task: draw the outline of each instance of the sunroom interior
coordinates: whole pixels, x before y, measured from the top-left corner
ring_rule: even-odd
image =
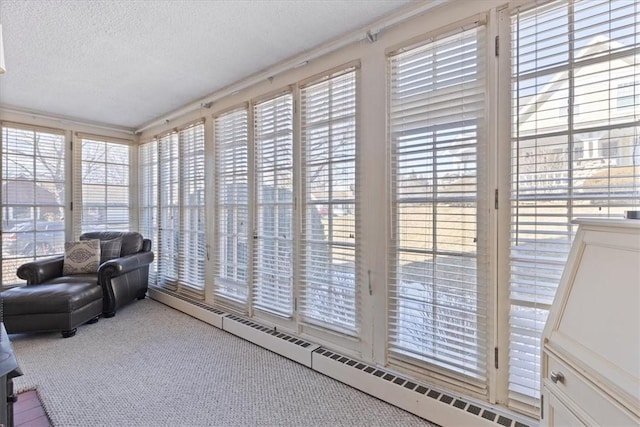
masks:
[[[350,17],[363,13],[359,25],[331,25],[332,37],[305,39],[296,52],[278,48],[270,61],[268,39],[261,61],[244,61],[202,93],[177,83],[186,93],[176,94],[170,78],[163,82],[165,95],[129,100],[126,91],[145,84],[143,72],[133,81],[123,69],[95,88],[96,80],[62,82],[94,97],[89,105],[51,100],[17,79],[15,91],[10,86],[21,62],[12,62],[23,29],[11,25],[11,13],[38,12],[37,2],[2,2],[0,17],[4,30],[6,73],[0,75],[0,119],[2,127],[2,288],[22,286],[15,269],[26,261],[63,253],[64,244],[91,230],[136,230],[152,240],[155,260],[151,268],[149,297],[301,363],[315,366],[321,372],[441,425],[538,423],[540,419],[540,337],[577,228],[575,217],[622,218],[627,210],[640,208],[640,6],[634,1],[568,0],[541,1],[431,0],[412,2],[355,2]],[[348,361],[399,377],[407,394],[396,393],[393,381],[373,382],[345,370]],[[119,28],[104,27],[85,44],[108,53],[115,48],[106,42]],[[178,79],[207,81],[208,70],[187,64]],[[268,331],[275,328],[322,351],[306,352]],[[84,73],[99,73],[100,63],[82,63],[83,52],[69,54]],[[145,57],[144,73],[162,73],[163,58]],[[56,77],[30,71],[20,79],[34,79],[56,87]],[[457,402],[495,415],[490,419],[453,406]],[[304,9],[287,2],[272,2],[274,7],[294,7],[300,15]],[[304,36],[304,29],[294,25],[291,39]],[[267,22],[252,37],[271,34]],[[247,2],[243,7],[261,7],[270,2]],[[53,97],[69,96],[53,87]],[[189,20],[178,20],[178,27],[189,27]],[[67,48],[83,50],[82,42]],[[194,51],[207,57],[206,47]]]

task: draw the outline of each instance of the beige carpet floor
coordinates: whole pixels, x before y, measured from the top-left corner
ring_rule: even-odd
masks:
[[[56,333],[11,336],[16,357],[25,375],[15,380],[16,391],[37,389],[47,413],[55,426],[332,426],[429,426],[428,422],[422,419],[262,348],[154,301],[147,299],[132,304],[120,310],[114,318],[100,320],[97,324],[81,326],[75,337],[63,339]]]

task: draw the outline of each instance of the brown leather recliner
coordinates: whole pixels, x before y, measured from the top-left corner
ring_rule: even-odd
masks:
[[[136,232],[110,232],[89,232],[81,235],[79,240],[98,239],[102,241],[122,238],[120,257],[106,261],[99,266],[97,274],[97,282],[102,290],[102,313],[104,317],[113,317],[119,308],[135,299],[141,299],[145,298],[148,286],[149,266],[155,257],[151,249],[151,241]],[[74,276],[62,276],[64,256],[57,257],[33,261],[20,266],[17,272],[18,277],[27,281],[27,286],[42,284],[57,284],[75,281]]]

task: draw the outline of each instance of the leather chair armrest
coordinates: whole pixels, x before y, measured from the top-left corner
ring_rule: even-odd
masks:
[[[154,253],[144,251],[110,260],[99,266],[98,273],[98,282],[102,288],[103,294],[103,312],[105,317],[111,317],[115,315],[115,311],[120,304],[127,301],[130,295],[119,297],[118,294],[123,292],[117,285],[119,276],[127,275],[130,271],[135,278],[135,270],[142,270],[144,275],[148,275],[148,265],[154,260]],[[146,287],[147,279],[141,276],[134,280],[137,282],[129,284],[135,289],[143,284],[146,292]]]
[[[17,271],[17,276],[22,279],[26,280],[28,285],[40,284],[56,277],[61,277],[63,273],[64,255],[56,257],[43,259],[26,263],[20,266]]]
[[[154,258],[154,252],[138,252],[138,253],[127,255],[123,257],[112,259],[99,266],[98,274],[99,283],[106,283],[111,277],[115,277],[152,263]]]

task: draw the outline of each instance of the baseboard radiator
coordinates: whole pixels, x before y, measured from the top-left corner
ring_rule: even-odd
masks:
[[[148,292],[149,297],[168,306],[169,306],[216,327],[222,329],[223,318],[227,313],[207,305],[199,301],[184,297],[163,289],[153,287],[149,287]]]
[[[314,370],[430,421],[445,426],[485,426],[528,427],[534,423],[488,406],[431,386],[349,357],[292,335],[258,323],[244,317],[222,311],[192,299],[156,288],[149,288],[149,297],[230,333],[306,366]]]

